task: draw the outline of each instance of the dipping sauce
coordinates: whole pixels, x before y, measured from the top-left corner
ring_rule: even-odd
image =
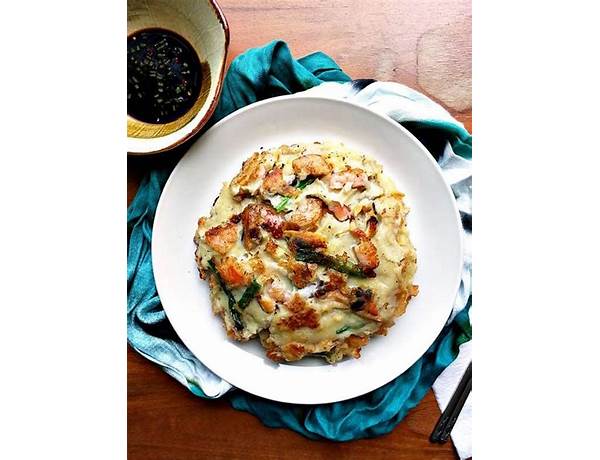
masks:
[[[202,73],[200,61],[194,49],[184,38],[173,32],[158,28],[139,30],[128,37],[127,50],[127,111],[130,116],[140,121],[155,124],[162,124],[174,121],[191,109],[198,97],[202,82]]]

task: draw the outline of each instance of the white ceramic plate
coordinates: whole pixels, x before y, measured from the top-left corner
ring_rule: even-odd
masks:
[[[462,261],[462,245],[459,216],[452,193],[444,181],[438,166],[423,146],[407,131],[395,122],[360,106],[343,101],[306,96],[285,96],[256,103],[238,111],[219,122],[196,141],[171,174],[160,199],[154,223],[152,249],[154,274],[159,295],[170,322],[188,348],[212,371],[236,387],[265,398],[285,402],[303,404],[327,403],[356,397],[386,384],[410,367],[427,349],[441,330],[450,313],[459,284]],[[376,337],[364,348],[360,359],[348,359],[331,366],[316,358],[305,359],[295,364],[275,364],[267,359],[258,341],[241,344],[227,338],[220,319],[211,312],[208,284],[200,279],[195,264],[193,238],[199,216],[207,215],[223,183],[234,177],[244,160],[256,149],[317,140],[336,140],[373,157],[382,163],[385,173],[393,179],[411,209],[408,219],[409,231],[417,252],[418,266],[415,282],[420,286],[420,294],[409,303],[407,311],[385,337]]]

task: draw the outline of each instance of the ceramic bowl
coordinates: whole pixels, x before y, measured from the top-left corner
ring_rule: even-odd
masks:
[[[195,135],[206,123],[215,110],[222,87],[229,41],[229,28],[221,9],[214,0],[128,0],[127,32],[128,36],[142,29],[159,28],[170,30],[185,38],[198,54],[202,68],[202,85],[200,93],[191,109],[179,118],[169,123],[159,124],[145,123],[127,115],[127,148],[129,154],[142,155],[167,151],[181,144]]]

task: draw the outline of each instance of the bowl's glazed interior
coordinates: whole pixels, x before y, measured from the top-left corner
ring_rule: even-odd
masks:
[[[192,107],[178,119],[167,123],[157,124],[143,122],[127,115],[128,152],[135,154],[154,153],[170,149],[188,139],[204,125],[214,110],[222,83],[228,43],[228,29],[224,17],[216,4],[210,0],[128,0],[128,17],[127,30],[128,36],[143,29],[158,28],[169,30],[183,37],[193,47],[201,63],[202,83],[200,92]]]

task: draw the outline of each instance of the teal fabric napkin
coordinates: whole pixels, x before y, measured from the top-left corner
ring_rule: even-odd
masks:
[[[171,326],[160,303],[153,277],[151,255],[152,223],[161,192],[172,168],[152,170],[142,181],[138,191],[128,210],[128,226],[130,233],[128,252],[128,342],[136,351],[157,364],[197,395],[204,398],[227,397],[234,408],[254,413],[267,426],[289,428],[313,439],[323,438],[340,441],[376,436],[390,432],[403,418],[409,410],[418,404],[438,376],[457,357],[459,345],[471,339],[471,328],[468,314],[470,306],[470,287],[467,293],[466,307],[454,315],[424,355],[401,376],[373,392],[351,400],[325,405],[307,406],[283,404],[263,399],[235,389],[208,370],[182,343]],[[306,90],[327,82],[350,82],[351,80],[330,57],[318,51],[295,61],[284,41],[274,41],[262,47],[248,50],[233,61],[224,81],[221,98],[209,126],[237,109],[262,99]],[[444,144],[449,143],[456,153],[466,158],[471,157],[471,137],[456,121],[437,118],[426,120],[412,119],[401,122],[418,137],[437,159],[441,158]],[[373,81],[356,81],[348,84],[359,88]]]

